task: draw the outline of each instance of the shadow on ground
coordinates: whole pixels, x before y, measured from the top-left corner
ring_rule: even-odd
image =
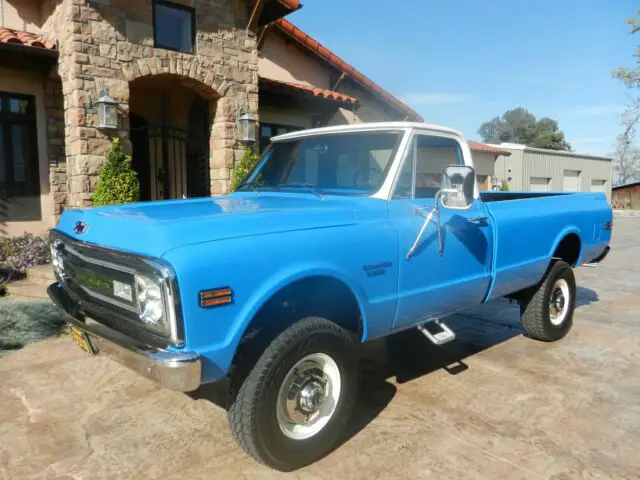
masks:
[[[456,340],[439,347],[431,343],[418,331],[414,328],[363,345],[361,353],[361,374],[359,398],[342,443],[346,442],[360,432],[384,410],[396,393],[397,387],[389,380],[395,378],[396,384],[403,384],[442,369],[451,375],[463,374],[469,367],[465,360],[474,355],[522,334],[519,305],[502,299],[464,313],[451,316],[446,319],[447,325],[456,332]],[[224,409],[228,409],[228,379],[214,384],[205,385],[190,394],[191,398],[208,400]],[[577,287],[577,308],[597,302],[599,297],[592,289]]]

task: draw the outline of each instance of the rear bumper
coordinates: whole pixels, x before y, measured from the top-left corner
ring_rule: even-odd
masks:
[[[48,287],[48,294],[54,304],[66,313],[66,321],[75,328],[87,334],[97,354],[105,354],[125,366],[171,390],[184,391],[191,391],[197,389],[201,382],[201,360],[199,354],[192,352],[176,352],[146,345],[132,338],[80,315],[70,297],[57,282]]]
[[[608,244],[600,255],[588,262],[583,265],[593,267],[598,266],[608,255],[611,249],[611,248]]]

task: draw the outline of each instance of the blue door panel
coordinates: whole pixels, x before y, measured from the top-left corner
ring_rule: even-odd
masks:
[[[479,304],[483,301],[491,280],[491,267],[493,243],[491,222],[488,218],[486,223],[473,223],[469,219],[487,216],[480,200],[475,200],[469,210],[449,210],[444,208],[440,210],[442,230],[443,250],[439,254],[437,226],[435,222],[428,226],[420,243],[413,256],[407,260],[406,255],[415,240],[428,212],[433,205],[433,199],[398,199],[389,203],[389,217],[398,230],[400,250],[398,261],[399,269],[399,294],[398,309],[394,328],[403,328],[431,317],[447,314]],[[417,208],[424,208],[419,215],[415,212]]]

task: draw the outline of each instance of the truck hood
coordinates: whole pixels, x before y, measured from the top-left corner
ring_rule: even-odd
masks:
[[[304,194],[248,194],[236,194],[223,197],[138,203],[105,207],[64,211],[55,230],[82,241],[152,257],[160,257],[171,250],[186,245],[219,240],[307,229],[324,228],[355,224],[355,213],[349,199],[328,196],[322,199]],[[86,226],[84,233],[78,233],[76,226],[80,221]]]

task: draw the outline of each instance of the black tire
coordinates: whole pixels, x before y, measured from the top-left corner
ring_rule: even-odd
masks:
[[[521,302],[521,324],[527,336],[537,340],[549,342],[561,339],[569,332],[572,326],[576,297],[576,281],[571,266],[563,261],[557,261],[552,265],[541,284],[537,287],[527,299]],[[554,312],[550,305],[553,295],[562,284],[561,280],[565,282],[569,295],[567,300],[563,294],[564,303],[568,303],[566,313],[553,317]]]
[[[314,462],[332,450],[340,440],[352,411],[356,399],[358,386],[358,357],[354,335],[328,320],[318,317],[308,317],[294,324],[277,336],[265,350],[251,369],[237,368],[238,372],[250,370],[244,378],[231,378],[231,404],[229,410],[230,427],[237,441],[250,456],[269,467],[283,471],[291,471]],[[337,365],[340,375],[340,393],[334,410],[325,426],[310,438],[298,440],[286,435],[278,422],[276,407],[281,386],[296,363],[307,356],[316,353],[328,355]]]

